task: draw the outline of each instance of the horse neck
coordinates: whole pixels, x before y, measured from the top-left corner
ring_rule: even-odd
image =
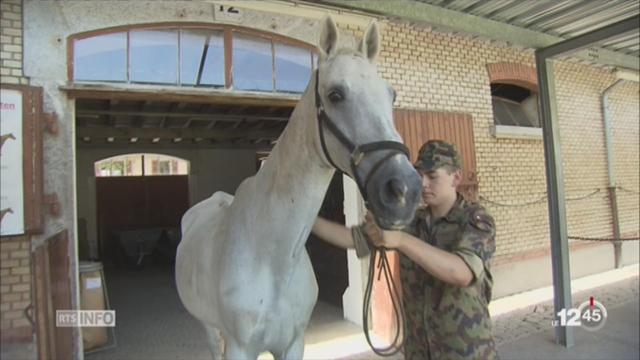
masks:
[[[300,241],[305,241],[321,205],[335,169],[327,166],[321,157],[318,143],[317,116],[314,102],[315,90],[313,79],[290,117],[288,124],[268,158],[256,176],[256,181],[261,189],[265,189],[265,202],[270,208],[272,212],[281,212],[273,216],[286,216],[286,224],[277,227],[278,235],[273,241],[284,241],[277,247],[298,247]],[[292,241],[296,243],[286,243]]]

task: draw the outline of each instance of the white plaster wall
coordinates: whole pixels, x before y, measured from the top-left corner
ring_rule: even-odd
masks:
[[[552,264],[550,255],[546,255],[495,266],[492,270],[494,280],[493,299],[497,299],[506,296],[530,290],[548,286],[553,284]],[[612,243],[604,243],[599,245],[570,251],[570,277],[574,279],[610,270],[615,268],[613,248]]]

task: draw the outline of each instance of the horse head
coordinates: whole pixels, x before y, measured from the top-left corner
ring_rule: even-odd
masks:
[[[358,49],[338,48],[338,29],[331,18],[327,17],[323,22],[319,48],[320,55],[316,75],[315,99],[319,125],[319,143],[327,163],[355,180],[366,203],[379,225],[387,229],[398,229],[410,222],[419,203],[421,188],[420,178],[410,162],[407,150],[393,123],[393,106],[395,91],[377,74],[376,59],[380,48],[378,27],[375,22],[370,24]]]

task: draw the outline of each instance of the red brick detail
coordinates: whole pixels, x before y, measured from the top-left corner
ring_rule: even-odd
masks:
[[[537,92],[538,88],[537,74],[535,67],[515,63],[503,62],[497,63],[487,64],[487,68],[491,84],[492,83],[505,83],[520,86]]]

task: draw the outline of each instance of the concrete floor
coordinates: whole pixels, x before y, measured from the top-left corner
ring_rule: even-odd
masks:
[[[637,300],[615,308],[608,308],[608,315],[607,322],[603,328],[594,332],[585,330],[581,328],[576,328],[574,334],[576,345],[569,349],[555,344],[554,329],[549,329],[509,343],[503,344],[499,348],[500,354],[503,359],[596,359],[638,360],[640,355],[639,349],[640,345],[639,323],[640,325],[639,310],[640,303]]]
[[[107,349],[89,353],[84,357],[88,360],[131,359],[211,359],[202,327],[182,306],[176,291],[172,269],[149,268],[141,271],[116,269],[106,269],[105,275],[111,308],[116,310],[116,326],[115,330],[117,346]],[[319,302],[314,310],[310,324],[305,335],[305,359],[369,359],[377,356],[369,351],[366,341],[360,327],[343,319],[341,309],[327,303]],[[272,358],[267,354],[263,354],[260,359]]]

